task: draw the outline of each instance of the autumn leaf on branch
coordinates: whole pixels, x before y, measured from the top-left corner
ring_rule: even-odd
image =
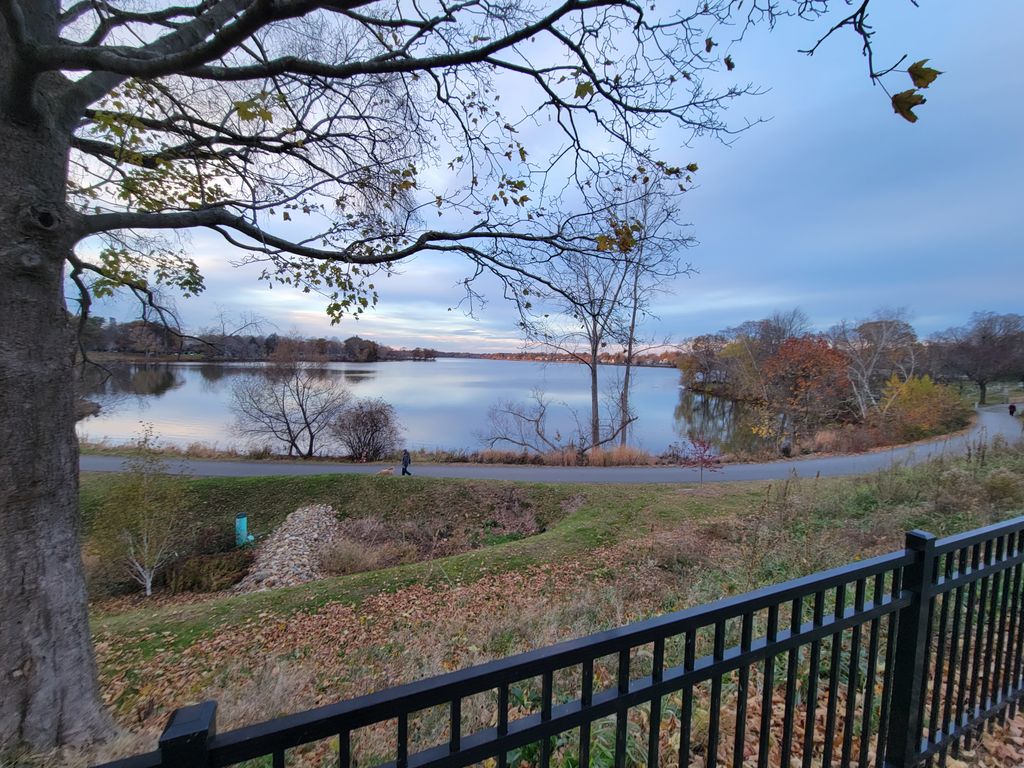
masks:
[[[727,55],[724,60],[724,62],[728,71],[732,71],[735,67],[735,64],[731,57],[731,55]]]
[[[588,81],[578,81],[575,90],[575,97],[580,99],[585,98],[588,96],[592,96],[595,94],[593,83]]]
[[[911,65],[907,71],[911,78],[916,88],[927,88],[942,72],[930,67],[924,65],[930,60],[924,59]]]
[[[892,96],[892,104],[895,112],[911,123],[916,122],[918,118],[912,111],[913,107],[926,103],[926,98],[913,89],[909,89],[898,93]]]

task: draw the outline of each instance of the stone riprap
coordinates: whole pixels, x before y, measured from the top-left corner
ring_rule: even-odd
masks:
[[[315,504],[300,508],[289,514],[282,524],[261,544],[250,571],[234,588],[240,592],[250,592],[302,584],[321,578],[325,575],[320,566],[321,551],[340,537],[341,531],[336,511],[328,505]]]

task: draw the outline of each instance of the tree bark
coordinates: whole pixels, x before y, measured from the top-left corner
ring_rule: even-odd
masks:
[[[74,335],[63,303],[63,263],[75,240],[64,200],[69,132],[54,127],[46,118],[47,104],[37,97],[37,109],[17,112],[7,100],[0,113],[0,162],[5,178],[0,190],[0,457],[0,749],[22,743],[37,749],[93,741],[109,733],[110,724],[100,703],[95,662],[87,616],[87,600],[79,539],[78,462],[71,369]]]
[[[619,438],[620,446],[626,447],[628,440],[628,428],[630,421],[629,410],[631,379],[640,296],[640,266],[637,262],[634,267],[630,296],[630,319],[627,331],[627,340],[624,359],[624,370],[620,400],[620,434]],[[639,246],[638,263],[643,253],[643,243]]]
[[[590,375],[591,413],[591,448],[596,447],[601,442],[600,426],[599,378],[598,373],[599,338],[596,328],[591,334],[590,357],[591,355],[589,371]]]
[[[977,382],[979,389],[979,405],[987,405],[987,381],[981,380]]]

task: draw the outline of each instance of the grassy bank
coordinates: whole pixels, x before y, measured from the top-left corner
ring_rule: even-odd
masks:
[[[672,455],[654,455],[633,446],[613,446],[605,449],[595,448],[580,456],[574,448],[542,453],[497,449],[465,450],[453,449],[411,450],[414,463],[464,463],[554,466],[640,466],[679,463],[679,457]],[[267,446],[250,449],[224,448],[201,442],[196,442],[183,446],[161,444],[155,451],[167,458],[215,460],[276,461],[296,461],[301,459],[273,452]],[[137,455],[138,451],[131,443],[116,444],[105,441],[81,440],[80,451],[86,455],[104,455],[127,456]],[[323,454],[300,460],[307,463],[328,462],[356,462],[348,455]],[[398,464],[401,459],[401,451],[372,463],[383,467]]]
[[[853,479],[805,480],[695,488],[680,486],[541,486],[415,478],[415,485],[366,476],[350,477],[191,481],[189,492],[196,508],[223,522],[233,518],[233,505],[250,505],[251,514],[270,523],[306,501],[329,501],[345,515],[367,510],[422,519],[443,510],[464,515],[515,487],[546,516],[545,532],[433,561],[321,581],[302,587],[248,595],[225,595],[146,606],[95,606],[93,618],[105,695],[118,720],[138,734],[146,747],[171,708],[209,697],[218,698],[223,729],[443,672],[668,611],[690,606],[900,547],[904,530],[920,526],[941,536],[1024,512],[1024,450],[998,446],[965,457]],[[83,485],[83,509],[94,509],[103,492],[104,478],[88,476]],[[370,758],[386,754],[387,733],[367,733],[359,745]]]

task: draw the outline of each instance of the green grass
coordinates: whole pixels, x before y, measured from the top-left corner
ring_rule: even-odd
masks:
[[[322,580],[297,587],[215,598],[190,604],[138,609],[120,613],[93,612],[95,632],[147,646],[166,646],[169,640],[152,636],[169,632],[171,646],[181,648],[221,628],[239,625],[260,612],[283,617],[298,612],[314,612],[332,601],[356,605],[370,596],[418,584],[439,586],[472,582],[487,574],[521,571],[532,566],[585,557],[602,547],[651,536],[652,532],[693,528],[710,541],[719,540],[740,555],[732,562],[700,562],[690,596],[711,599],[840,564],[859,554],[859,548],[884,542],[885,549],[897,548],[903,531],[919,526],[943,536],[1024,511],[1020,496],[993,497],[1000,485],[990,478],[999,469],[1012,483],[1024,474],[1024,451],[1004,449],[970,461],[948,460],[907,469],[892,469],[861,478],[792,480],[774,483],[723,484],[697,489],[683,485],[555,485],[421,478],[330,475],[286,478],[205,479],[187,481],[188,513],[215,527],[233,525],[235,511],[250,511],[256,533],[266,534],[299,505],[314,502],[330,503],[344,516],[376,515],[386,519],[416,519],[442,513],[448,521],[484,521],[508,493],[532,507],[546,529],[537,535],[483,543],[481,548],[441,559]],[[86,519],[94,514],[111,480],[107,475],[83,475],[82,506]],[[688,559],[665,553],[666,568],[690,568]],[[593,562],[595,578],[615,581],[616,574]],[[666,610],[679,600],[666,600]]]
[[[250,531],[259,536],[269,533],[292,511],[303,504],[320,503],[332,505],[342,517],[375,516],[385,520],[420,518],[428,514],[441,514],[448,519],[486,520],[502,502],[504,494],[514,493],[530,505],[542,526],[561,517],[560,505],[575,495],[590,493],[590,486],[562,486],[491,481],[443,480],[412,477],[397,481],[391,476],[326,474],[312,476],[190,479],[186,481],[186,507],[181,511],[184,519],[199,521],[203,525],[233,530],[236,512],[248,513]],[[80,492],[83,520],[88,534],[91,521],[115,479],[112,473],[83,473]]]
[[[1024,401],[1024,385],[1019,381],[1007,381],[1005,382],[992,382],[987,385],[986,399],[988,405],[1007,404],[1014,401],[1020,406]],[[949,385],[958,392],[966,403],[972,406],[977,403],[980,391],[976,384],[964,381],[962,384],[956,383]]]
[[[314,611],[325,603],[338,601],[355,605],[368,596],[417,584],[467,583],[485,574],[519,570],[535,565],[579,556],[607,545],[648,533],[651,526],[744,511],[758,500],[757,485],[738,485],[716,498],[698,498],[673,485],[631,486],[557,485],[419,478],[408,478],[399,483],[388,477],[327,475],[288,478],[217,478],[188,481],[189,515],[198,515],[206,525],[233,526],[235,511],[251,510],[257,534],[266,534],[299,505],[316,502],[332,504],[343,516],[374,515],[406,518],[436,514],[440,509],[448,520],[486,519],[495,503],[513,488],[531,506],[546,529],[541,534],[497,543],[446,558],[323,580],[297,587],[230,596],[194,604],[109,614],[94,612],[92,625],[97,633],[142,636],[170,632],[174,634],[173,646],[184,647],[221,627],[236,625],[259,612],[285,616],[297,611]],[[107,475],[82,475],[82,508],[86,520],[95,514],[112,478]]]

